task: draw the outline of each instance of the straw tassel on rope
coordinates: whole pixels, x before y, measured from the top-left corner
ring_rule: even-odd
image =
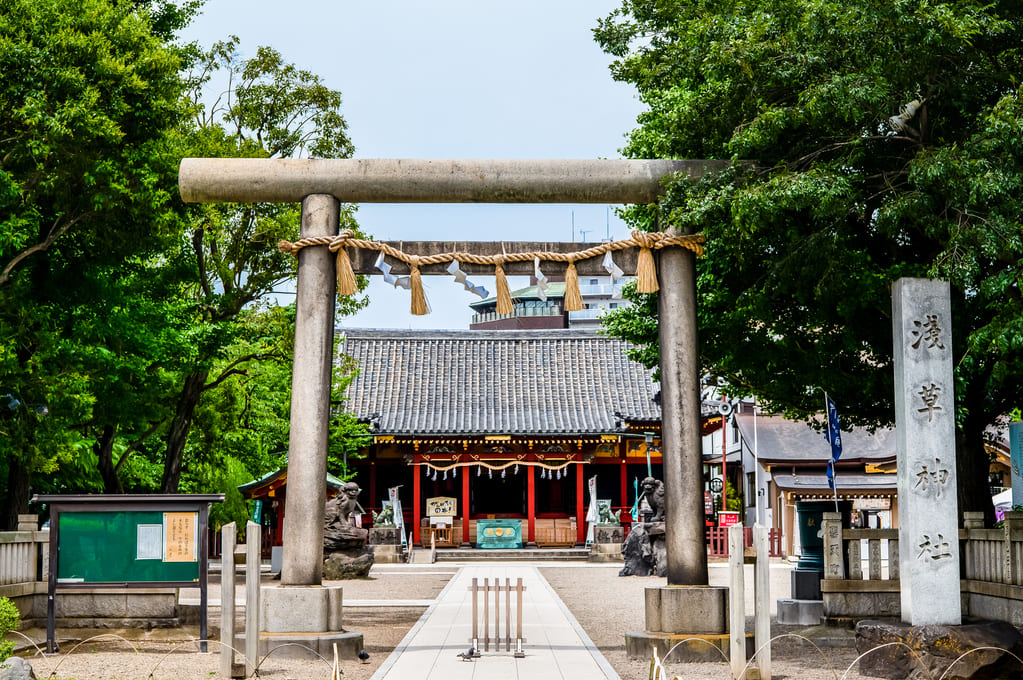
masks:
[[[357,290],[357,281],[346,249],[342,246],[337,249],[336,259],[337,281],[337,286],[338,294],[347,296],[355,294]]]
[[[411,273],[410,277],[411,287],[411,314],[419,316],[429,314],[429,309],[424,292],[421,275],[419,268],[419,256],[410,256]]]
[[[578,275],[575,264],[574,259],[569,259],[565,277],[565,288],[564,311],[579,311],[583,309],[582,299],[579,284]]]
[[[495,267],[496,289],[497,300],[496,312],[501,315],[505,315],[513,313],[513,306],[508,282],[503,268],[504,258],[499,256],[494,257]]]
[[[633,231],[632,236],[640,245],[637,263],[637,292],[642,293],[653,293],[659,290],[655,263],[651,249],[654,239],[651,235],[638,231]]]

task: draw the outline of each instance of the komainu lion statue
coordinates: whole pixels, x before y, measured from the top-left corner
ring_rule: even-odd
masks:
[[[663,482],[652,477],[646,477],[641,483],[642,497],[644,497],[654,513],[650,521],[655,522],[664,521],[665,497],[665,491]]]

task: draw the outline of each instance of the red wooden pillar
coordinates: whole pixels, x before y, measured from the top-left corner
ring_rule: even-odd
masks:
[[[535,484],[535,465],[526,465],[527,475],[527,525],[528,529],[527,534],[527,541],[529,545],[535,545],[535,527],[536,507]]]
[[[629,508],[629,503],[628,505],[627,468],[626,461],[624,458],[621,462],[620,471],[620,494],[621,499],[620,503],[623,508]]]
[[[584,474],[582,461],[576,464],[576,507],[577,529],[577,543],[584,544],[586,540],[586,528],[584,504]]]
[[[470,541],[470,468],[466,466],[461,468],[462,476],[462,544],[465,546],[469,545]]]
[[[421,508],[421,488],[422,466],[414,466],[413,493],[413,544],[419,544],[420,540]]]

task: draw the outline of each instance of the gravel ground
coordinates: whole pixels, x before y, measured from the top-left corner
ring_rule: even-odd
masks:
[[[95,634],[108,634],[78,646],[70,642],[62,644],[61,654],[50,658],[35,656],[30,659],[37,676],[81,680],[190,680],[218,675],[218,654],[200,654],[188,637],[197,635],[195,626],[172,630],[120,631],[64,630],[81,641]],[[617,577],[619,565],[601,566],[542,566],[540,570],[623,680],[646,680],[649,676],[649,661],[630,661],[625,657],[624,632],[643,629],[643,592],[646,587],[665,584],[664,578]],[[343,676],[355,680],[368,680],[426,609],[421,607],[362,607],[345,610],[345,628],[362,632],[371,662],[342,659]],[[454,565],[440,564],[374,569],[370,579],[343,582],[345,600],[399,600],[435,598],[457,569]],[[863,677],[854,670],[842,676],[857,656],[851,646],[814,649],[809,643],[786,637],[772,644],[772,677],[804,680],[856,680]],[[276,659],[272,656],[260,665],[259,676],[276,680],[302,680],[329,677],[330,665],[319,659]],[[666,678],[682,677],[688,680],[724,680],[731,677],[727,663],[668,664]],[[774,635],[808,632],[803,628],[773,626]],[[219,625],[215,608],[210,625],[214,639]],[[827,637],[849,633],[829,629]],[[110,632],[122,635],[128,642],[109,636]],[[37,639],[45,631],[28,631]],[[787,570],[779,570],[779,578],[787,576]],[[210,642],[210,650],[215,652],[217,645]],[[712,585],[718,571],[712,570]],[[752,617],[746,627],[752,631]],[[810,632],[819,637],[820,629]]]

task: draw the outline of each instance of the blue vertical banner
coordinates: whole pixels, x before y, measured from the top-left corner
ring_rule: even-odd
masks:
[[[828,464],[827,473],[828,482],[830,490],[835,490],[835,483],[834,479],[835,471],[835,466],[842,453],[842,447],[840,425],[836,407],[834,403],[830,398],[826,396],[827,420],[827,439],[831,446],[831,457]]]
[[[1009,439],[1010,453],[1012,501],[1013,506],[1023,506],[1023,422],[1015,422],[1009,425]]]

